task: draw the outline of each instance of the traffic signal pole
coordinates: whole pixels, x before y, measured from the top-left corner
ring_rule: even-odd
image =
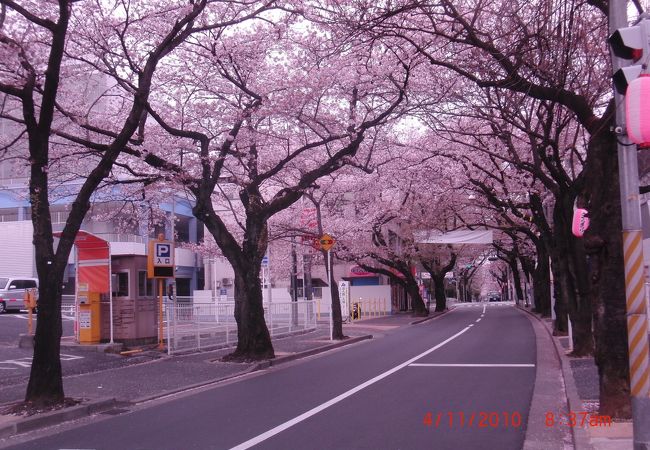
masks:
[[[633,432],[634,450],[650,450],[650,376],[648,334],[648,321],[644,283],[645,279],[643,259],[643,241],[640,206],[637,152],[637,145],[631,145],[625,131],[625,113],[624,96],[614,89],[616,107],[616,129],[620,184],[625,271],[626,305],[630,374],[630,390],[633,420]],[[627,0],[610,0],[609,17],[610,34],[614,34],[618,29],[627,27]],[[626,66],[627,62],[612,51],[612,62],[614,73]],[[644,60],[650,55],[643,55]]]

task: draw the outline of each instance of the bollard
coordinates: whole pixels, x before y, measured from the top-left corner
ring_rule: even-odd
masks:
[[[33,310],[36,306],[36,298],[35,293],[33,289],[26,289],[24,296],[24,304],[28,311],[28,333],[30,336],[33,335]]]

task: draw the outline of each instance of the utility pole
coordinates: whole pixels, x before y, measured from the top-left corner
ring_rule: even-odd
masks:
[[[627,0],[610,0],[609,13],[610,39],[615,86],[614,95],[616,106],[616,128],[620,183],[625,270],[626,304],[630,374],[630,387],[633,421],[633,432],[634,450],[650,450],[650,379],[647,311],[644,284],[644,280],[641,214],[640,210],[637,147],[631,143],[626,132],[626,118],[623,92],[628,81],[641,73],[647,73],[647,66],[642,62],[649,57],[648,32],[650,21],[642,18],[641,23],[635,27],[627,27]],[[630,66],[626,60],[638,59],[642,56],[641,66]]]

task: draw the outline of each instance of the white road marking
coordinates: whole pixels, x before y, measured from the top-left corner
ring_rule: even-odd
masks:
[[[417,360],[433,352],[461,335],[470,329],[471,324],[454,335],[442,342],[420,354],[357,386],[320,405],[313,408],[300,415],[232,448],[231,450],[244,450],[254,446],[301,422],[334,405],[379,381],[408,366]]]
[[[455,364],[433,363],[413,363],[408,366],[413,367],[535,367],[535,364]]]
[[[24,368],[31,368],[32,357],[22,357],[24,358],[6,360],[0,361],[0,364],[9,364],[18,366]],[[81,359],[85,358],[82,356],[73,355],[61,353],[60,358],[61,361],[67,361]],[[5,367],[0,367],[2,369],[9,369]],[[16,368],[11,368],[12,369]]]
[[[474,322],[478,322],[477,323],[481,321],[481,318],[479,318]]]
[[[12,364],[16,365],[20,367],[27,368],[31,367],[31,362],[32,358],[30,357],[24,357],[26,358],[21,358],[13,360],[8,360],[0,361],[0,364]]]

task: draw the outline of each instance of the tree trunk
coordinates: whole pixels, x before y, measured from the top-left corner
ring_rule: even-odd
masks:
[[[568,193],[562,196],[561,201],[556,201],[554,212],[554,233],[564,274],[562,286],[566,289],[567,309],[572,325],[573,349],[572,355],[580,357],[593,355],[594,350],[594,344],[592,328],[591,300],[589,296],[586,256],[582,240],[575,237],[571,232],[571,225],[575,196]]]
[[[334,279],[332,279],[332,285],[330,289],[331,296],[332,302],[331,306],[333,315],[333,330],[332,335],[333,339],[337,340],[341,340],[346,338],[343,333],[342,320],[342,313],[338,287]]]
[[[432,279],[434,286],[435,299],[436,303],[435,312],[440,312],[445,311],[447,307],[446,302],[446,294],[444,284],[444,274],[441,276],[432,277]]]
[[[405,280],[406,288],[408,293],[411,298],[413,313],[416,316],[428,316],[429,311],[428,311],[424,302],[421,296],[419,287],[415,281],[416,280]]]
[[[337,340],[341,340],[345,338],[342,325],[342,314],[339,294],[337,282],[334,278],[333,267],[333,258],[329,258],[329,266],[327,263],[328,260],[326,251],[322,251],[326,262],[326,268],[331,284],[329,287],[330,291],[331,303],[332,325],[333,329],[332,334],[333,339]]]
[[[60,357],[60,341],[62,334],[61,303],[61,282],[56,282],[45,286],[41,285],[39,289],[38,307],[36,331],[34,339],[34,349],[29,382],[26,391],[25,401],[38,406],[46,406],[64,402],[64,395]],[[63,274],[59,275],[53,273],[50,278],[56,280],[63,280]],[[39,279],[49,279],[44,277]]]
[[[228,361],[249,361],[274,358],[275,357],[270,335],[265,321],[263,305],[262,287],[259,278],[260,267],[252,264],[248,267],[233,267],[235,271],[235,317],[238,328],[238,341],[236,351],[223,358]]]
[[[537,255],[537,264],[532,273],[533,289],[533,293],[536,309],[536,311],[542,315],[542,317],[551,317],[551,303],[550,280],[548,255],[545,246],[541,243],[536,243]]]
[[[556,253],[556,248],[554,247],[551,258],[551,268],[553,275],[553,295],[555,299],[554,310],[556,318],[554,322],[554,335],[566,335],[568,332],[567,302],[566,294],[567,290],[563,285],[563,278],[560,259]]]
[[[517,305],[519,305],[523,299],[523,293],[520,276],[516,259],[513,258],[509,263],[511,269],[515,291],[516,298],[515,300]]]
[[[228,361],[250,361],[274,358],[274,351],[269,331],[265,321],[262,290],[260,278],[261,264],[262,259],[268,247],[268,228],[266,220],[262,216],[251,210],[256,206],[257,196],[249,193],[244,203],[247,208],[247,215],[245,233],[241,249],[232,244],[220,243],[222,251],[233,267],[235,274],[235,317],[238,328],[238,343],[235,352],[223,358]],[[270,302],[268,314],[272,315]]]
[[[594,335],[596,343],[595,359],[599,370],[600,388],[600,414],[621,418],[631,418],[631,410],[629,390],[629,371],[623,253],[621,212],[616,137],[610,132],[610,125],[604,124],[601,128],[602,133],[593,136],[589,143],[590,156],[586,167],[585,198],[587,205],[600,205],[597,209],[588,209],[590,217],[590,227],[585,235],[585,247],[589,255],[589,276],[593,305]]]

